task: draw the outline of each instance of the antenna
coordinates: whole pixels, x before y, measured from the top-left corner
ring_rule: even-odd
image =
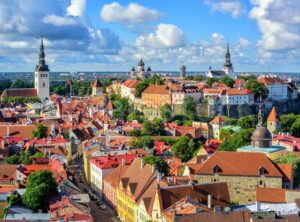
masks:
[[[263,119],[262,104],[262,94],[260,91],[260,101],[259,105],[258,120],[258,125],[259,127],[262,126]]]

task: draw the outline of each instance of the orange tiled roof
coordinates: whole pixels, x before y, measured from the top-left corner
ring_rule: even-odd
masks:
[[[278,117],[277,112],[275,107],[273,107],[268,117],[267,121],[274,122],[274,121],[278,121]]]
[[[264,188],[258,187],[256,190],[256,199],[258,202],[275,203],[284,203],[286,202],[285,197],[285,189],[275,188]]]
[[[270,77],[262,76],[258,78],[257,81],[266,85],[281,84],[285,84],[287,83],[283,80],[277,77]]]
[[[248,89],[237,89],[231,88],[226,90],[226,95],[247,95],[252,94],[252,91]]]
[[[170,93],[169,88],[167,85],[151,85],[145,89],[143,93],[144,94],[168,94]]]
[[[282,173],[284,182],[290,183],[292,181],[293,175],[293,169],[291,164],[277,164],[279,171]]]
[[[210,158],[208,158],[196,172],[196,174],[202,174],[209,175],[214,174],[213,169],[216,165],[220,169],[219,172],[220,175],[225,175],[246,176],[259,176],[259,170],[262,166],[267,172],[265,176],[268,177],[281,177],[283,176],[277,168],[272,162],[265,154],[261,153],[239,152],[220,152],[216,151]]]
[[[223,125],[227,123],[225,119],[223,118],[225,117],[220,116],[216,116],[210,123],[210,124],[214,124]]]
[[[129,88],[136,88],[136,87],[139,82],[138,80],[134,79],[129,79],[125,81],[122,85]]]

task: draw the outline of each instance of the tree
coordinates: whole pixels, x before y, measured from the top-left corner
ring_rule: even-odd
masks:
[[[183,105],[183,109],[184,113],[189,119],[194,120],[196,119],[197,115],[196,104],[191,96],[188,96],[184,98]]]
[[[292,135],[292,136],[299,137],[300,137],[300,118],[298,118],[292,125],[290,129],[290,131]]]
[[[287,164],[291,164],[293,168],[294,182],[294,184],[295,188],[299,188],[300,182],[300,158],[293,154],[289,154],[285,156],[281,156],[277,162],[278,163]]]
[[[13,88],[33,88],[34,86],[35,85],[31,82],[29,82],[19,79],[18,79],[12,83],[10,87]]]
[[[255,99],[259,98],[260,95],[262,95],[262,98],[267,98],[268,94],[268,90],[264,84],[257,81],[258,80],[251,79],[250,80],[246,82],[245,87],[247,89],[251,90],[254,94]]]
[[[220,81],[222,83],[226,85],[227,85],[227,86],[232,88],[234,86],[235,82],[234,80],[227,76],[225,76],[221,78]]]
[[[131,107],[127,98],[120,98],[114,101],[113,100],[113,105],[115,108],[113,114],[114,118],[121,120],[126,120],[128,115],[129,115],[131,108]]]
[[[92,91],[91,83],[92,82],[84,80],[86,81],[75,81],[72,88],[73,94],[77,96],[83,96],[90,95]]]
[[[219,151],[236,151],[237,149],[238,148],[247,145],[249,145],[251,141],[251,137],[254,130],[254,129],[249,128],[251,129],[244,129],[240,130],[242,131],[236,132],[228,139],[223,142],[220,146]]]
[[[136,86],[135,97],[141,98],[140,97],[142,96],[142,92],[150,85],[146,82],[144,81],[139,82]]]
[[[134,129],[130,131],[129,131],[128,135],[131,136],[136,137],[141,136],[141,130],[139,129]]]
[[[283,115],[280,116],[281,130],[283,132],[291,132],[291,127],[298,117],[298,116],[292,113],[287,114]]]
[[[5,161],[6,164],[20,164],[20,160],[18,156],[15,154],[13,155],[12,155],[6,158]]]
[[[31,132],[32,139],[33,138],[39,139],[43,138],[46,138],[48,135],[48,129],[47,127],[43,125],[38,123],[37,125],[36,123],[36,129]]]
[[[193,141],[193,140],[186,136],[181,136],[175,143],[172,147],[172,152],[174,155],[174,156],[179,158],[184,162],[186,162],[190,160],[193,156],[196,150],[197,151],[200,147],[201,146]]]
[[[230,139],[230,138],[234,132],[232,129],[228,128],[227,129],[221,128],[220,130],[220,134],[219,136],[221,140],[225,141],[229,139]]]
[[[162,135],[164,134],[164,130],[163,121],[161,119],[157,119],[157,118],[152,121],[146,120],[145,122],[144,120],[143,126],[141,131],[142,133],[142,135],[154,136],[157,135]]]
[[[28,180],[26,190],[24,195],[23,202],[26,206],[33,210],[43,209],[43,210],[47,209],[48,203],[48,199],[52,196],[56,194],[57,194],[57,185],[53,177],[51,172],[47,170],[41,170],[31,174],[28,178]]]
[[[243,128],[244,129],[251,128],[255,128],[258,122],[258,116],[256,115],[247,115],[249,116],[245,116],[239,119],[237,123],[238,125],[239,126]]]
[[[172,109],[170,105],[168,104],[166,104],[160,107],[160,114],[162,119],[166,122],[170,122],[172,118]]]
[[[10,206],[17,205],[21,205],[22,203],[22,199],[19,193],[16,192],[15,194],[11,194],[11,195],[7,197],[7,202],[8,202]]]
[[[127,121],[133,122],[132,121],[136,120],[140,123],[142,123],[144,121],[145,117],[144,118],[144,113],[137,110],[132,110],[134,111],[131,111],[127,117]]]
[[[206,80],[206,84],[209,84],[207,85],[212,86],[213,84],[214,83],[218,81],[218,79],[212,78],[207,78]]]
[[[250,75],[248,76],[237,76],[238,79],[244,79],[246,81],[252,80],[256,80],[258,78],[254,75]]]
[[[140,136],[140,140],[139,138],[142,147],[145,148],[153,148],[154,144],[154,140],[152,139],[148,136],[142,136],[141,138]]]
[[[67,87],[64,85],[54,85],[52,89],[55,94],[62,95],[66,95],[67,91]]]
[[[25,164],[31,164],[32,162],[31,156],[29,152],[25,152],[21,151],[19,155],[20,163]]]
[[[159,157],[153,156],[145,156],[143,159],[146,164],[149,164],[153,166],[154,165],[156,167],[157,171],[164,174],[164,175],[168,175],[169,169],[169,167],[166,161],[163,159]]]

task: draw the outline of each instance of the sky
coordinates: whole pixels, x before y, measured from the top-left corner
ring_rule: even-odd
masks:
[[[98,72],[107,71],[129,71],[142,57],[147,67],[151,65],[152,71],[177,71],[179,66],[183,63],[187,66],[187,71],[207,71],[209,66],[218,70],[222,68],[227,42],[230,46],[232,61],[235,72],[299,72],[300,64],[300,0],[139,0],[133,1],[123,0],[119,1],[97,0],[0,0],[0,72],[33,71],[38,59],[40,36],[44,36],[46,59],[51,71],[94,71]]]

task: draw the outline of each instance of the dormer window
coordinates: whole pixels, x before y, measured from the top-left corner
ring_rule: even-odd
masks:
[[[215,165],[213,168],[213,174],[218,174],[222,172],[221,168],[219,166]]]
[[[264,175],[268,174],[268,172],[264,167],[260,167],[259,170],[259,174],[260,176],[264,176]]]

